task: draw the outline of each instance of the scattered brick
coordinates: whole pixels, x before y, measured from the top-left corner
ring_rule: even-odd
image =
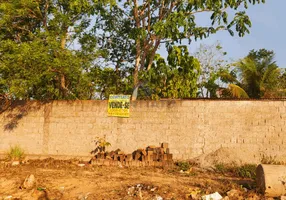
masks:
[[[170,152],[169,146],[168,143],[162,143],[159,148],[153,145],[151,145],[144,149],[139,149],[135,150],[132,154],[125,154],[124,152],[119,149],[109,152],[100,152],[95,155],[91,161],[91,163],[96,165],[113,166],[139,167],[151,166],[160,167],[168,167],[173,165],[173,156]]]

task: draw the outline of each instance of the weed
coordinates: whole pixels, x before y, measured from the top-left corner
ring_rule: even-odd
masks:
[[[240,177],[247,178],[255,179],[256,177],[256,171],[257,165],[253,164],[247,164],[240,166],[235,169],[236,173],[236,175]]]
[[[105,135],[104,138],[96,137],[96,140],[94,140],[96,147],[91,153],[94,154],[100,153],[104,153],[106,149],[106,147],[107,147],[112,145],[108,142],[106,140]]]
[[[215,169],[214,169],[216,172],[224,174],[225,173],[228,171],[229,171],[229,166],[228,168],[225,164],[221,163],[216,163],[214,166]]]
[[[24,150],[19,146],[17,145],[13,147],[10,147],[9,151],[7,153],[7,158],[10,160],[22,160],[24,157]]]
[[[244,178],[248,178],[255,179],[256,177],[256,169],[257,165],[253,164],[246,164],[239,166],[238,166],[234,164],[230,165],[226,165],[222,163],[218,163],[214,165],[215,169],[214,170],[218,173],[226,174],[224,173],[230,173],[236,176]]]
[[[179,167],[180,170],[184,171],[188,171],[191,167],[189,162],[180,161],[175,164]]]
[[[286,163],[278,161],[277,160],[276,156],[267,156],[263,155],[261,161],[262,164],[270,164],[279,165],[283,165]]]

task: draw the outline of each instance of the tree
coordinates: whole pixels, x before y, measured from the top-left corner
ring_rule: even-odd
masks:
[[[145,92],[144,96],[151,97],[152,99],[167,98],[193,98],[197,96],[198,89],[197,84],[198,78],[200,74],[200,65],[197,59],[192,56],[190,56],[188,51],[187,46],[174,46],[169,49],[169,53],[167,59],[167,64],[165,59],[161,57],[157,54],[150,70],[146,72],[144,81],[145,80],[146,84],[143,88]]]
[[[222,48],[219,42],[209,45],[201,44],[197,51],[195,52],[194,56],[199,60],[201,67],[201,73],[198,85],[201,97],[209,97],[213,98],[218,97],[216,93],[219,88],[224,86],[223,84],[233,80],[234,76],[231,76],[233,72],[230,71],[230,67],[225,59],[226,52]]]
[[[228,13],[229,9],[236,10],[243,7],[247,10],[249,2],[252,4],[264,2],[264,0],[234,0],[230,1],[216,0],[190,0],[186,1],[176,0],[167,0],[159,1],[151,0],[145,1],[131,0],[120,4],[121,0],[117,2],[116,6],[112,9],[111,13],[118,13],[112,21],[116,24],[124,24],[127,26],[118,27],[117,33],[122,34],[122,29],[127,30],[128,42],[131,42],[135,48],[134,54],[135,58],[133,65],[134,67],[133,74],[133,92],[132,99],[136,100],[138,88],[143,83],[140,79],[140,73],[150,70],[152,66],[156,53],[162,43],[164,43],[168,46],[186,39],[190,41],[193,39],[202,39],[221,30],[227,30],[232,35],[234,35],[233,26],[237,32],[239,36],[243,36],[248,33],[251,22],[245,11],[237,11],[234,17],[229,21]],[[211,13],[210,20],[212,25],[208,26],[200,26],[196,21],[196,15],[199,13]],[[102,27],[102,31],[105,32],[105,28],[110,26],[106,25]]]
[[[274,60],[274,51],[269,51],[265,49],[261,49],[257,51],[251,50],[249,54],[245,58],[238,61],[235,65],[237,68],[239,73],[240,81],[242,87],[247,93],[251,98],[273,97],[273,92],[276,91],[278,84],[278,79],[280,72],[280,70],[276,64]]]
[[[286,98],[286,70],[284,67],[284,70],[281,70],[281,75],[279,77],[279,89],[280,95],[278,96],[285,98]]]
[[[95,37],[91,35],[88,29],[90,24],[91,16],[96,14],[98,5],[108,1],[70,0],[41,0],[37,1],[29,0],[13,0],[11,1],[1,1],[0,6],[0,86],[1,93],[9,93],[12,98],[17,99],[85,99],[92,98],[96,90],[95,82],[95,78],[88,75],[92,68],[96,67],[92,61],[103,53],[96,49]],[[76,40],[78,44],[78,49],[70,49],[69,47]]]

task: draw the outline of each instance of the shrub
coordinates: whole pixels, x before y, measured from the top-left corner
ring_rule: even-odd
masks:
[[[281,165],[285,165],[285,163],[277,160],[276,156],[269,156],[263,155],[262,160],[261,158],[261,163],[264,164],[268,164]]]
[[[256,178],[256,171],[257,165],[253,164],[247,164],[243,165],[239,167],[237,167],[235,171],[236,171],[237,176],[245,178],[249,178],[254,179]]]
[[[240,166],[234,165],[227,165],[222,163],[218,163],[214,165],[215,169],[214,168],[215,172],[224,174],[226,173],[230,173],[236,176],[244,178],[248,178],[255,179],[256,177],[256,169],[257,165],[253,164],[245,164]]]
[[[222,163],[216,163],[214,166],[215,170],[214,168],[215,172],[216,172],[224,174],[225,173],[231,170],[230,169],[230,168],[224,164]]]
[[[179,168],[180,170],[184,171],[188,171],[191,167],[189,162],[185,162],[182,161],[178,162],[176,164]]]
[[[10,147],[9,151],[7,153],[7,158],[10,160],[21,160],[23,159],[25,154],[24,155],[24,150],[19,146],[17,145],[13,147]]]

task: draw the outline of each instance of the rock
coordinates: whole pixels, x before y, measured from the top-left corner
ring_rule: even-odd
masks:
[[[286,196],[282,196],[281,195],[280,200],[286,200]]]
[[[87,200],[90,193],[86,193],[88,194],[83,194],[79,195],[77,199],[80,200]]]
[[[60,186],[62,187],[59,187],[59,191],[62,193],[65,191],[65,187],[64,186]]]
[[[50,200],[57,200],[62,199],[63,195],[63,193],[59,191],[55,190],[51,191],[53,190],[46,189],[45,191],[46,195],[46,198]]]
[[[164,199],[160,196],[158,195],[157,194],[153,200],[162,200]]]
[[[20,164],[20,161],[14,161],[11,163],[12,166],[16,166]]]
[[[86,165],[82,163],[79,163],[78,166],[80,167],[84,167]]]
[[[45,191],[35,190],[34,190],[31,195],[33,198],[38,199],[44,198],[46,195]]]
[[[6,200],[9,200],[13,198],[13,196],[9,195],[11,196],[7,196],[2,199]]]
[[[21,161],[21,164],[29,164],[29,160],[27,159],[25,159]]]
[[[33,174],[29,175],[31,176],[26,177],[26,178],[21,188],[26,189],[32,189],[34,187],[35,183],[35,178]]]
[[[130,196],[134,196],[135,191],[135,187],[133,186],[131,187],[129,187],[127,191],[128,195]]]

